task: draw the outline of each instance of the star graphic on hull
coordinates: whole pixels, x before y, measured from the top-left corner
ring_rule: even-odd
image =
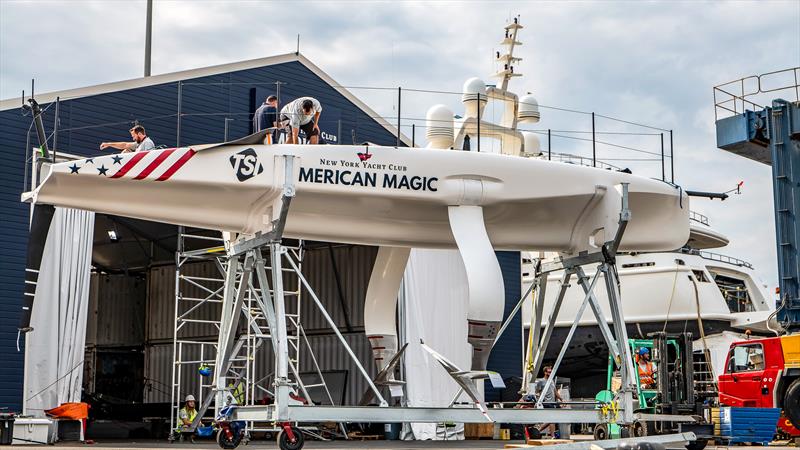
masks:
[[[106,172],[109,170],[103,166],[105,165],[103,165],[99,168],[97,168],[99,175],[101,175],[106,176]]]
[[[93,158],[89,158],[85,160],[85,163],[94,163]]]
[[[121,164],[123,157],[118,155],[114,155],[116,156],[112,156],[113,162],[113,164]]]
[[[73,163],[73,165],[68,167],[70,168],[72,174],[78,173],[80,168],[76,163]]]

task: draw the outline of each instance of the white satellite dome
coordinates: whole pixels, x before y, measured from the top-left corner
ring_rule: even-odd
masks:
[[[462,90],[462,102],[465,108],[465,117],[478,117],[478,108],[480,107],[481,113],[487,102],[486,85],[484,81],[477,77],[473,77],[465,81]]]
[[[522,152],[527,155],[532,156],[537,156],[541,155],[541,146],[539,137],[535,133],[526,131],[522,131],[523,139],[523,147]]]
[[[429,143],[429,147],[445,149],[449,148],[453,145],[454,137],[454,120],[453,111],[446,106],[441,104],[437,104],[429,108],[426,115],[426,137]]]
[[[535,123],[539,122],[540,118],[539,104],[535,97],[530,94],[521,97],[519,101],[518,118],[520,123]]]

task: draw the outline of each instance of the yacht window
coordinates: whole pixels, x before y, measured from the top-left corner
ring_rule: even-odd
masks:
[[[696,279],[700,282],[708,282],[710,281],[707,276],[706,276],[704,271],[695,269],[692,270],[692,271]]]
[[[675,263],[680,266],[685,265],[685,262],[681,259],[675,259]]]
[[[729,355],[728,373],[732,373],[754,371],[764,370],[765,364],[763,352],[763,348],[761,344],[750,344],[746,345],[738,345],[732,348]]]
[[[727,304],[731,313],[751,312],[755,310],[751,297],[744,281],[739,279],[719,274],[713,274],[715,282]]]
[[[655,262],[645,262],[641,263],[634,263],[622,264],[622,268],[627,268],[644,267],[655,266]]]

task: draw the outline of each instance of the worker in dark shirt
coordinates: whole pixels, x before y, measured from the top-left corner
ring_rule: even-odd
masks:
[[[255,133],[276,126],[278,101],[276,95],[270,95],[260,107],[255,112],[253,119],[253,129]],[[271,134],[272,140],[271,144],[276,142],[277,134],[274,130]]]

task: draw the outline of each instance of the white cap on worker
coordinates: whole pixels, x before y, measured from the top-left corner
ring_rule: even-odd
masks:
[[[186,402],[191,401],[196,401],[194,396],[190,394],[186,396],[185,400]]]

